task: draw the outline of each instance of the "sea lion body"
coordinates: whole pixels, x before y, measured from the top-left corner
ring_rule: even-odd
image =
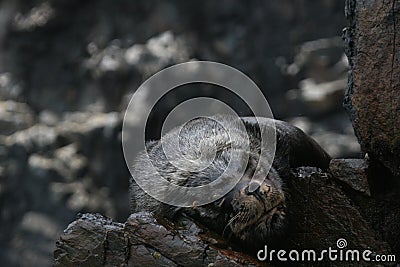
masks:
[[[250,134],[255,140],[259,139],[259,133],[256,129],[258,125],[266,128],[275,127],[277,142],[275,157],[275,162],[283,163],[282,161],[289,164],[291,168],[306,166],[318,167],[324,170],[328,168],[331,157],[321,147],[316,141],[307,135],[300,129],[286,122],[268,118],[242,117],[242,119],[245,124],[246,128]]]
[[[179,130],[179,145],[172,148],[172,160],[177,153],[183,153],[188,160],[186,164],[192,168],[194,160],[199,159],[201,153],[209,146],[217,147],[217,153],[211,164],[206,168],[199,171],[189,171],[175,167],[170,161],[171,157],[164,154],[162,145],[160,141],[152,141],[147,144],[147,152],[143,152],[136,159],[133,175],[151,183],[155,181],[154,176],[160,174],[167,180],[173,183],[185,186],[197,186],[207,184],[217,179],[228,165],[230,152],[242,153],[249,159],[243,176],[233,189],[227,194],[218,200],[206,205],[187,208],[178,208],[161,203],[148,195],[136,184],[132,177],[130,185],[131,211],[150,211],[162,216],[172,218],[179,212],[183,212],[208,228],[235,242],[246,247],[258,249],[263,246],[276,234],[280,233],[284,229],[286,208],[285,199],[285,180],[290,178],[290,168],[302,166],[312,166],[325,169],[329,166],[330,157],[316,142],[299,129],[285,122],[266,118],[243,117],[239,118],[220,114],[213,119],[199,118],[192,121]],[[259,157],[262,146],[260,129],[271,130],[271,126],[276,128],[276,153],[269,173],[254,192],[249,191],[249,186],[258,163],[267,166],[267,160]],[[177,128],[164,136],[163,143],[167,143],[177,136]],[[151,172],[144,163],[147,154],[157,172]],[[230,126],[231,130],[229,135],[217,121]],[[239,126],[243,121],[245,130]],[[156,183],[151,186],[158,187]]]

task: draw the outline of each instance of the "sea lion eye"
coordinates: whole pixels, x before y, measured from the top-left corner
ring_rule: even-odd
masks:
[[[245,189],[245,193],[248,195],[260,196],[261,191],[260,193],[261,187],[262,185],[257,182],[253,181],[251,181],[247,187]]]
[[[262,185],[257,181],[251,180],[249,184],[246,188],[246,194],[250,194],[254,192],[255,191],[259,190],[259,187]]]

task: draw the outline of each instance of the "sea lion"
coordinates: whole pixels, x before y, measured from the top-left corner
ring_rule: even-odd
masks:
[[[218,178],[226,168],[230,159],[231,152],[242,154],[247,160],[244,173],[235,187],[224,196],[216,201],[206,205],[187,208],[178,208],[161,203],[148,195],[131,178],[130,185],[131,212],[142,211],[151,211],[158,215],[172,219],[179,214],[184,214],[224,237],[228,238],[246,250],[260,249],[266,244],[271,242],[275,235],[282,233],[285,226],[286,208],[285,183],[290,177],[290,168],[302,166],[311,166],[327,169],[331,158],[316,142],[299,129],[285,122],[266,118],[245,117],[241,118],[225,115],[220,115],[210,118],[198,118],[189,122],[181,129],[175,129],[163,136],[164,145],[179,135],[179,147],[166,157],[161,141],[152,141],[147,143],[147,151],[143,151],[135,160],[133,175],[151,183],[155,180],[154,176],[159,174],[172,183],[189,187],[207,184]],[[276,130],[276,153],[269,172],[255,191],[248,190],[257,165],[266,166],[268,158],[260,157],[261,145],[261,129],[269,130],[275,126]],[[202,152],[207,151],[208,146],[216,148],[216,153],[210,164],[206,168],[196,171],[189,170],[201,156]],[[188,169],[177,167],[170,163],[176,153],[183,153]],[[157,173],[150,172],[144,163],[146,158],[146,152]],[[222,127],[221,123],[230,127],[230,134]],[[245,128],[238,127],[244,124]],[[158,186],[155,182],[154,187]]]

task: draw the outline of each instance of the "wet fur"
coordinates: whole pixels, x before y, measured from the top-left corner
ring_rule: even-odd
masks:
[[[245,246],[249,249],[262,247],[284,231],[285,225],[285,198],[287,194],[285,190],[285,180],[290,179],[290,168],[300,166],[314,166],[322,168],[326,168],[331,158],[315,142],[300,130],[284,122],[262,118],[259,127],[254,118],[242,118],[246,128],[246,133],[238,126],[242,121],[238,118],[227,116],[218,116],[214,119],[228,123],[234,129],[230,138],[221,126],[211,120],[197,119],[190,123],[181,133],[180,150],[173,153],[185,152],[188,159],[197,159],[200,154],[199,145],[202,140],[206,146],[217,146],[217,156],[206,169],[196,172],[190,172],[179,169],[170,164],[164,153],[160,141],[152,141],[147,144],[147,152],[152,163],[163,177],[173,183],[188,186],[197,186],[207,184],[219,177],[228,164],[230,152],[234,150],[250,158],[245,173],[235,188],[222,198],[210,204],[198,207],[194,205],[192,208],[176,208],[161,203],[149,196],[137,186],[132,178],[130,185],[131,207],[132,212],[145,210],[154,212],[162,216],[172,218],[181,212],[193,218],[207,227],[238,244]],[[260,147],[260,127],[271,127],[275,123],[277,134],[277,148],[272,167],[268,175],[260,187],[257,195],[250,194],[246,191],[259,159]],[[144,163],[145,151],[137,157],[134,167],[134,174],[151,182],[156,181],[152,177],[159,174],[149,172]],[[164,136],[166,142],[170,138],[175,138],[176,130],[172,131]],[[247,150],[245,139],[249,135],[250,151]],[[189,161],[185,164],[192,164],[196,161]]]

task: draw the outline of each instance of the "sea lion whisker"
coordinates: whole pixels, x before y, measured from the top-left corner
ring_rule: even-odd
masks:
[[[241,221],[245,223],[247,223],[249,221],[250,217],[250,213],[248,210],[242,217]]]
[[[230,219],[224,228],[222,234],[223,237],[227,228],[228,227],[239,217],[240,213],[240,212],[238,213]]]

